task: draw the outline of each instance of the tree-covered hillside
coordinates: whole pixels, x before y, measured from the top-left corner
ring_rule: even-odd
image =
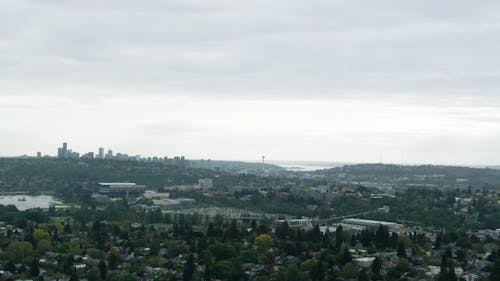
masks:
[[[168,185],[197,184],[199,179],[206,178],[213,179],[214,187],[221,188],[236,186],[254,187],[279,186],[284,183],[285,179],[270,177],[265,178],[249,174],[232,174],[227,172],[204,169],[190,168],[151,162],[126,161],[91,159],[69,159],[35,158],[22,159],[18,158],[0,158],[0,191],[27,191],[33,193],[45,191],[55,191],[60,194],[71,194],[83,188],[87,193],[92,192],[98,182],[134,182],[145,185],[150,189],[158,190]]]
[[[474,187],[493,187],[500,186],[500,170],[484,168],[475,168],[452,166],[445,166],[423,165],[415,166],[399,165],[377,164],[362,164],[358,165],[349,165],[315,172],[315,174],[327,176],[330,180],[345,181],[362,181],[369,182],[388,183],[398,185],[407,185],[418,184],[434,185],[437,187],[452,186],[466,186],[470,185]]]

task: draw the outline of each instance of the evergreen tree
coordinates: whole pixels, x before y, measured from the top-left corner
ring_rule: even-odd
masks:
[[[452,254],[450,249],[448,248],[443,254],[441,258],[441,268],[442,270],[447,268],[449,266],[448,261],[448,259],[452,257]]]
[[[407,257],[406,252],[406,250],[403,244],[404,243],[399,243],[398,245],[397,252],[397,256],[400,257]]]
[[[327,249],[330,244],[330,235],[329,228],[327,227],[324,235],[323,236],[323,246]]]
[[[490,273],[490,275],[489,280],[493,281],[500,280],[500,256],[497,256],[497,257]]]
[[[183,281],[188,281],[192,280],[192,276],[193,276],[195,270],[194,257],[192,254],[190,254],[186,263],[184,267],[183,276]]]
[[[242,280],[242,279],[244,276],[244,271],[240,260],[238,259],[233,259],[231,265],[230,281],[237,281]]]
[[[10,260],[5,264],[4,269],[5,270],[15,274],[16,272],[16,267],[14,263]]]
[[[442,242],[442,237],[443,235],[441,231],[436,237],[436,239],[433,246],[435,248],[433,249],[439,250],[441,248]]]
[[[107,268],[106,264],[104,260],[100,260],[100,262],[98,264],[99,271],[101,280],[106,280],[107,272]]]
[[[39,276],[40,273],[39,262],[38,258],[33,258],[31,265],[30,274],[32,277],[36,277]]]
[[[352,261],[352,257],[350,253],[348,248],[344,246],[341,251],[339,260],[340,266],[342,266]]]
[[[257,229],[257,224],[256,220],[252,220],[251,225],[252,230],[254,233]]]
[[[324,263],[323,260],[323,256],[322,259],[319,260],[318,263],[316,277],[317,275],[317,280],[324,280],[326,272],[325,271]]]
[[[373,234],[367,230],[362,230],[359,236],[359,239],[364,248],[370,246],[372,239]]]
[[[64,226],[64,230],[63,228],[65,234],[69,234],[72,233],[72,230],[70,225],[69,222],[66,222]]]
[[[497,257],[497,251],[494,249],[487,258],[487,260],[491,262],[495,262]]]
[[[335,248],[339,250],[343,242],[343,227],[339,224],[337,228],[336,227],[335,238]]]
[[[215,228],[213,223],[211,221],[208,226],[206,236],[209,237],[214,237],[215,235]]]
[[[321,241],[321,232],[318,225],[316,225],[312,230],[308,231],[307,236],[309,241],[312,242],[317,243]]]
[[[371,270],[376,276],[380,276],[381,271],[382,267],[382,262],[379,257],[375,257],[375,258],[371,266]]]
[[[86,275],[88,281],[97,281],[101,280],[99,269],[94,265],[93,265],[88,271]]]
[[[269,231],[268,227],[264,224],[261,224],[259,225],[258,234],[264,234],[269,232]]]
[[[389,233],[387,227],[384,226],[380,224],[375,235],[375,246],[376,244],[377,248],[382,249],[386,248],[389,244]]]
[[[205,268],[203,280],[206,281],[210,281],[211,279],[210,265],[208,262],[205,266]]]
[[[356,244],[356,239],[357,241],[356,234],[352,234],[350,242],[350,244],[353,248]]]
[[[456,251],[457,259],[458,261],[462,262],[466,261],[466,257],[467,255],[466,251],[463,250],[463,249],[459,249]]]
[[[366,269],[362,269],[359,275],[358,281],[369,281],[369,277],[368,276],[367,271]]]
[[[76,273],[76,272],[73,271],[70,276],[69,281],[79,281],[79,279]]]
[[[450,267],[448,275],[448,281],[458,281],[458,279],[455,272],[454,268]]]
[[[399,238],[398,234],[393,232],[391,235],[390,240],[390,247],[393,248],[397,248],[399,244]]]
[[[289,226],[287,222],[285,221],[284,221],[277,227],[275,233],[277,237],[281,239],[285,239],[289,234]]]
[[[24,241],[30,242],[33,246],[35,242],[33,234],[34,231],[33,226],[31,223],[28,223],[28,224],[25,228],[23,232],[24,234]]]
[[[238,231],[236,220],[232,220],[231,225],[229,231],[229,237],[233,239],[238,239],[239,237],[239,229]]]
[[[64,273],[69,274],[71,274],[73,267],[74,262],[73,255],[71,254],[64,260],[63,265],[63,269]]]

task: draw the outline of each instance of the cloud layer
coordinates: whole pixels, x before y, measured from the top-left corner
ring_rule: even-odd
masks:
[[[499,163],[497,139],[500,135],[499,95],[500,73],[500,2],[480,1],[473,5],[468,1],[249,1],[112,1],[4,0],[0,4],[0,117],[10,121],[0,123],[0,155],[14,155],[34,150],[48,150],[58,142],[68,138],[88,150],[99,145],[113,146],[138,153],[159,154],[183,153],[195,157],[237,159],[257,159],[261,153],[273,154],[275,159],[291,159],[345,161],[377,161],[381,152],[389,162]]]

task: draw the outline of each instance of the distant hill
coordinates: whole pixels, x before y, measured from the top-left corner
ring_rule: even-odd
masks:
[[[500,170],[489,168],[476,168],[452,166],[420,165],[415,166],[382,164],[359,164],[357,165],[348,165],[341,167],[316,171],[313,174],[326,176],[330,181],[351,182],[358,182],[366,184],[380,185],[438,187],[466,187],[470,185],[474,187],[500,187]]]
[[[217,170],[194,168],[187,162],[184,167],[156,162],[127,161],[99,159],[66,159],[44,158],[0,158],[0,191],[9,191],[20,190],[32,192],[48,191],[69,192],[74,189],[83,187],[87,190],[92,190],[98,182],[135,182],[139,184],[143,184],[152,189],[160,189],[168,185],[197,184],[199,179],[206,178],[213,178],[214,186],[218,187],[243,186],[273,186],[280,183],[248,173],[232,173],[227,170],[239,167],[258,167],[262,170],[262,166],[255,164],[248,164],[236,162],[214,161],[214,167],[218,167],[223,164],[227,169],[222,168]]]
[[[187,162],[190,167],[199,168],[222,170],[226,171],[242,173],[244,172],[256,174],[260,174],[264,171],[273,171],[275,172],[284,171],[285,169],[277,165],[266,163],[265,164],[253,162],[234,161],[214,160],[188,160]]]

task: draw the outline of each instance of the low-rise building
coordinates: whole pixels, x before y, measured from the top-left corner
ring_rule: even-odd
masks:
[[[137,185],[136,183],[124,182],[103,182],[98,184],[100,188],[100,193],[128,193],[126,194],[133,193],[142,193],[146,190],[146,186],[144,185]]]
[[[403,225],[396,223],[392,222],[378,221],[374,220],[356,219],[343,219],[342,223],[344,224],[348,224],[352,225],[361,226],[371,231],[376,231],[380,226],[384,226],[385,227],[390,231],[394,232],[398,232],[403,226]]]
[[[170,197],[170,193],[164,193],[150,192],[146,192],[142,194],[142,198],[147,199],[155,199],[159,200],[164,199],[169,199]]]
[[[165,191],[168,191],[173,192],[178,191],[182,192],[189,191],[200,190],[200,186],[198,185],[174,185],[170,186],[166,186],[162,189]]]
[[[153,200],[153,204],[159,206],[163,206],[182,205],[190,205],[195,203],[196,202],[194,199],[186,198],[178,198],[174,199],[169,199]]]
[[[208,190],[213,188],[213,183],[212,179],[206,178],[208,179],[199,179],[199,188],[202,190]]]

